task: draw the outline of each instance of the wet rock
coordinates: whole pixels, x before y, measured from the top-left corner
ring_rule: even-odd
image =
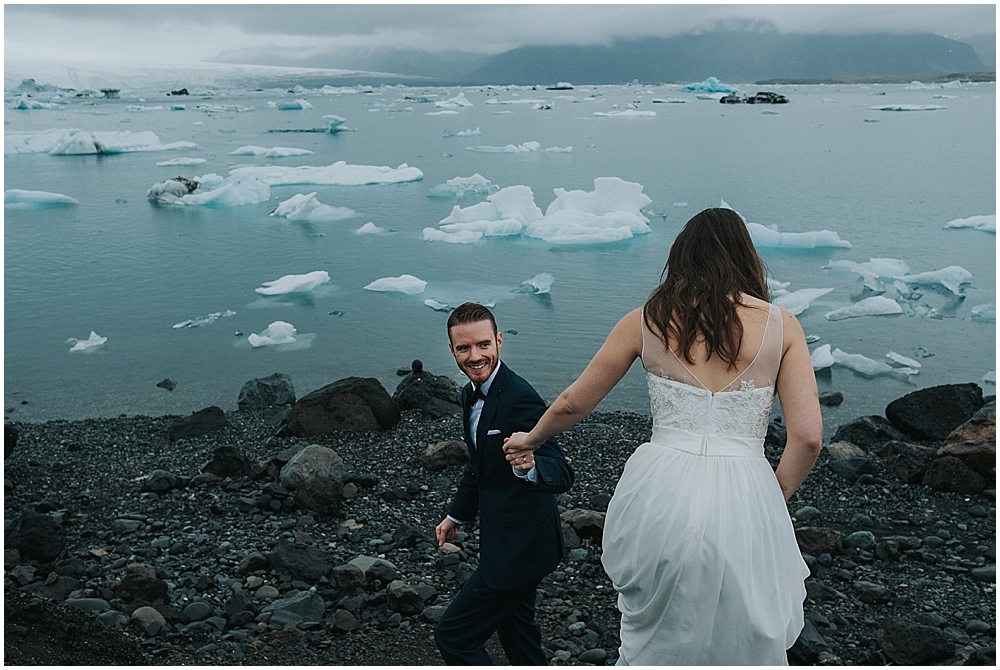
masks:
[[[986,481],[981,475],[973,470],[962,460],[953,456],[943,456],[931,462],[922,480],[924,485],[936,490],[969,494],[981,492],[986,486]]]
[[[178,420],[169,427],[168,436],[171,442],[187,438],[198,437],[225,428],[229,423],[223,410],[217,406],[211,406],[192,413],[192,415]]]
[[[201,472],[214,475],[222,478],[243,476],[250,473],[251,462],[240,450],[232,446],[220,446],[214,450],[212,460],[201,468]]]
[[[876,415],[871,415],[856,419],[840,426],[830,442],[847,442],[867,450],[877,449],[890,440],[905,440],[905,436],[884,417]]]
[[[888,441],[878,453],[884,459],[886,470],[890,477],[899,481],[912,484],[921,482],[931,462],[931,457],[924,448],[901,441]]]
[[[995,481],[996,457],[996,412],[976,416],[961,425],[949,434],[940,453],[944,456],[953,456],[962,460],[974,470],[985,477],[989,481]]]
[[[461,414],[461,389],[453,380],[446,376],[436,376],[424,370],[422,364],[418,367],[414,367],[409,374],[401,380],[391,398],[401,410],[420,409],[434,418],[441,418],[447,416]]]
[[[876,539],[873,533],[866,531],[857,531],[848,535],[843,541],[843,546],[850,548],[857,548],[869,551],[874,549],[876,545]]]
[[[937,628],[918,624],[899,618],[889,617],[880,622],[877,637],[881,650],[890,660],[903,665],[915,665],[932,663],[950,658],[955,646],[947,634]]]
[[[605,517],[604,513],[577,508],[565,511],[561,515],[562,521],[573,529],[580,540],[589,539],[599,546],[602,542]]]
[[[412,587],[399,580],[395,580],[389,583],[386,593],[387,605],[390,611],[405,614],[418,614],[424,609],[423,599]]]
[[[241,389],[238,398],[239,410],[264,409],[275,406],[289,405],[295,403],[296,398],[293,384],[290,376],[282,373],[276,373],[271,376],[253,379],[246,382]]]
[[[330,384],[308,394],[294,404],[287,428],[291,434],[302,437],[324,434],[341,430],[361,430],[370,431],[387,430],[395,426],[400,420],[399,409],[377,379],[350,377]]]
[[[819,397],[819,403],[823,406],[831,406],[833,407],[838,406],[843,403],[844,398],[843,394],[839,392],[823,393]]]
[[[468,449],[463,441],[451,440],[429,444],[420,457],[419,462],[424,469],[434,472],[439,472],[451,468],[462,468],[469,459]]]
[[[982,390],[976,383],[942,385],[919,390],[892,401],[886,408],[885,414],[894,427],[913,438],[920,440],[945,440],[953,430],[970,419],[984,404]]]
[[[168,378],[166,378],[156,384],[157,387],[165,389],[171,391],[178,386],[176,382]]]
[[[337,484],[337,490],[342,489],[344,469],[343,459],[332,449],[319,445],[311,444],[295,454],[280,470],[280,483],[284,488],[289,490],[294,489],[312,477],[318,477],[330,479]]]
[[[273,601],[262,609],[262,613],[270,613],[270,624],[299,626],[305,622],[322,622],[326,607],[322,598],[314,592],[304,591],[293,596]]]
[[[268,555],[268,562],[271,568],[280,574],[287,574],[310,583],[314,583],[329,573],[333,565],[332,557],[329,553],[305,544],[288,542],[279,542]]]
[[[159,494],[165,493],[173,489],[178,488],[184,485],[184,480],[171,472],[164,470],[155,470],[145,477],[142,484],[142,490]]]
[[[833,555],[841,553],[843,546],[841,533],[833,529],[820,526],[807,526],[795,530],[795,535],[799,548],[802,552],[817,556],[825,553]]]
[[[63,550],[65,543],[65,535],[59,523],[49,515],[38,513],[32,510],[24,510],[13,521],[9,528],[5,526],[4,537],[5,548],[12,547],[18,550],[22,559],[27,560],[35,559],[44,562],[55,560]]]

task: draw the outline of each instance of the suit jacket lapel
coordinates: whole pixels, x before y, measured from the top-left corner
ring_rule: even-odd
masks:
[[[488,431],[494,424],[494,418],[499,405],[499,396],[503,391],[509,372],[505,365],[501,362],[500,367],[491,385],[482,410],[477,428],[476,441],[476,457],[481,471],[485,449],[477,445],[485,445]]]
[[[471,382],[463,387],[461,399],[463,410],[463,426],[465,439],[470,453],[470,457],[475,457],[476,449],[474,449],[470,429],[470,417],[472,401]]]

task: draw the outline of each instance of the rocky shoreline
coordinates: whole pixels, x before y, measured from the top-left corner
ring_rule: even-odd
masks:
[[[234,413],[209,408],[189,417],[136,417],[7,424],[5,472],[5,660],[6,664],[221,665],[441,665],[432,635],[434,624],[477,562],[478,534],[474,529],[440,550],[432,537],[460,478],[464,453],[455,384],[414,364],[392,397],[367,383],[342,380],[296,401],[289,379],[279,375],[247,383]],[[877,414],[842,425],[788,505],[811,576],[807,581],[806,626],[788,658],[794,665],[995,664],[995,400],[973,384],[955,384],[911,393]],[[614,591],[600,564],[602,516],[626,459],[650,434],[650,417],[618,412],[593,415],[559,439],[576,473],[576,485],[559,499],[571,556],[539,587],[538,616],[552,665],[611,664],[617,659],[618,621]],[[780,417],[775,417],[764,449],[775,466],[784,441]],[[496,663],[507,662],[494,638],[489,645]]]

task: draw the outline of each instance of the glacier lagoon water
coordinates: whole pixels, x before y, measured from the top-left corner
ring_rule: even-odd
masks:
[[[76,198],[78,206],[4,211],[4,399],[9,419],[31,421],[139,414],[185,414],[213,403],[232,410],[243,381],[281,371],[290,374],[299,395],[346,376],[376,376],[391,393],[398,382],[396,371],[418,357],[428,370],[463,381],[446,348],[445,313],[425,306],[427,298],[453,305],[465,300],[491,301],[505,337],[502,358],[550,400],[580,373],[619,317],[642,302],[656,284],[672,239],[690,216],[723,200],[750,220],[788,232],[835,230],[852,248],[760,249],[772,276],[793,290],[833,287],[798,316],[806,333],[833,347],[881,361],[890,350],[923,363],[918,376],[868,378],[839,365],[818,377],[820,392],[842,391],[844,404],[824,410],[828,432],[850,417],[882,413],[888,401],[921,387],[977,380],[990,395],[996,388],[983,377],[995,369],[995,324],[972,319],[972,307],[996,302],[996,237],[979,229],[943,229],[950,220],[995,213],[995,84],[965,85],[956,89],[913,90],[901,85],[777,87],[790,105],[725,106],[667,86],[592,86],[569,91],[462,88],[471,105],[450,116],[405,96],[447,100],[461,89],[382,88],[351,94],[232,91],[178,99],[148,94],[141,104],[165,108],[133,112],[136,99],[73,102],[58,109],[5,110],[6,135],[69,127],[97,131],[154,131],[162,142],[191,141],[198,149],[107,155],[5,155],[5,188],[48,191]],[[499,186],[528,185],[542,211],[554,199],[553,188],[593,190],[596,177],[617,177],[643,185],[652,232],[608,245],[557,245],[523,237],[486,237],[470,245],[423,241],[422,229],[437,226],[456,203],[467,207],[483,197],[427,198],[432,186],[478,173]],[[225,208],[159,206],[145,198],[148,187],[169,177],[225,174],[236,165],[328,165],[341,159],[351,164],[419,167],[424,180],[390,186],[273,186],[269,202]],[[925,288],[921,303],[938,312],[934,318],[898,315],[827,321],[823,314],[867,297],[857,274],[820,269],[832,260],[866,261],[871,258],[899,258],[916,274],[958,264],[973,274],[962,301],[944,289]],[[312,223],[267,216],[280,201],[315,190],[321,203],[357,211],[350,219]],[[649,412],[642,367],[637,363],[600,409]],[[322,269],[332,278],[303,297],[263,296],[254,292],[264,282]],[[246,338],[276,321],[292,323],[299,334],[298,346],[252,348]],[[365,291],[375,279],[407,274],[428,282],[419,295]],[[241,146],[308,148],[310,156],[275,158],[228,155]],[[531,143],[572,152],[481,153],[465,147]],[[336,134],[267,132],[323,127],[326,113],[342,116],[351,130]],[[541,272],[555,277],[548,295],[511,292]],[[90,354],[70,353],[67,338],[86,340],[92,330],[108,340]],[[178,322],[228,310],[236,313],[195,328],[172,328]],[[870,108],[886,104],[946,106],[934,111],[886,112]],[[307,98],[313,109],[282,111],[266,104]],[[159,167],[155,163],[179,157],[205,158],[202,165]],[[486,104],[490,100],[546,99],[551,110],[527,104]],[[633,107],[656,117],[594,116]],[[205,112],[199,105],[239,105],[247,111]],[[354,234],[367,221],[389,232],[375,235]],[[155,385],[166,377],[178,383],[172,393]],[[481,135],[444,136],[478,128]]]

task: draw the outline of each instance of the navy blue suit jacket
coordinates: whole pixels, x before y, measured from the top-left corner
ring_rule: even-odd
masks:
[[[503,440],[515,432],[531,430],[545,411],[545,403],[530,385],[501,362],[484,403],[477,429],[476,448],[472,444],[467,417],[472,395],[471,384],[467,384],[462,393],[465,440],[471,455],[449,511],[450,516],[464,522],[472,522],[478,515],[480,528],[480,570],[487,585],[492,588],[507,589],[537,581],[553,570],[566,554],[555,495],[569,490],[575,477],[554,439],[547,440],[534,454],[539,483],[535,484],[516,477],[503,451]]]

